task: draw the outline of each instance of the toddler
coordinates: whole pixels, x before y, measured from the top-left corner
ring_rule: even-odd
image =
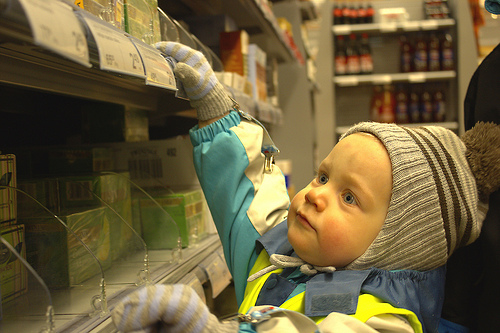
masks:
[[[161,329],[167,331],[198,332],[301,332],[305,331],[332,332],[436,332],[440,323],[440,315],[444,293],[445,263],[455,249],[471,243],[478,237],[487,208],[487,196],[500,186],[500,129],[497,125],[480,123],[460,140],[453,132],[440,127],[405,128],[393,124],[361,123],[351,128],[322,162],[313,181],[289,201],[283,176],[278,167],[272,165],[273,149],[269,149],[267,131],[254,119],[241,111],[226,93],[202,54],[178,43],[160,42],[156,47],[177,62],[174,71],[198,113],[199,125],[190,131],[195,167],[221,239],[227,264],[233,276],[239,308],[239,320],[219,322],[206,308],[191,289],[180,285],[158,285],[142,288],[125,298],[112,314],[118,330],[128,331]]]

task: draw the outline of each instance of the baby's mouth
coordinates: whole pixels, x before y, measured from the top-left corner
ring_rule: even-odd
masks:
[[[314,229],[308,220],[307,217],[298,212],[297,211],[296,217],[297,221],[303,225],[308,228]]]

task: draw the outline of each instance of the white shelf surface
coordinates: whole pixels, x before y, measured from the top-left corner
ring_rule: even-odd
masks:
[[[394,82],[398,82],[421,83],[433,80],[440,80],[453,79],[457,76],[455,71],[437,71],[433,72],[421,72],[399,73],[373,74],[367,75],[353,75],[337,76],[333,78],[333,82],[339,87],[352,86],[356,86],[362,84],[389,84]]]
[[[336,25],[332,26],[332,30],[335,35],[347,35],[353,33],[360,33],[364,32],[371,33],[391,33],[401,31],[425,31],[436,30],[450,27],[455,25],[455,19],[430,19],[428,20],[424,20],[400,22],[376,23],[356,24]]]

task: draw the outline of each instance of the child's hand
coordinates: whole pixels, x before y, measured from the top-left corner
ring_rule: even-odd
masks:
[[[184,332],[202,333],[223,332],[238,332],[238,324],[236,321],[224,323],[220,323],[216,317],[210,313],[207,307],[192,288],[188,286],[179,284],[171,285],[163,285],[159,284],[142,287],[125,298],[112,312],[112,319],[117,329],[122,332],[144,331],[148,332],[152,330]]]
[[[172,57],[177,63],[174,69],[174,74],[182,83],[193,107],[197,110],[198,119],[203,121],[218,117],[228,112],[232,108],[234,104],[228,96],[224,88],[217,79],[205,56],[200,52],[193,49],[182,44],[174,42],[160,42],[155,44],[156,48],[161,51],[164,55]]]

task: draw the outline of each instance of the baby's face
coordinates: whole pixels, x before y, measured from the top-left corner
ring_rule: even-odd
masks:
[[[364,253],[379,233],[386,217],[392,190],[392,170],[388,153],[380,141],[372,135],[364,133],[357,133],[348,136],[338,143],[327,157],[322,161],[316,178],[293,198],[288,215],[288,238],[296,253],[308,263],[319,266],[331,266],[342,268]]]

